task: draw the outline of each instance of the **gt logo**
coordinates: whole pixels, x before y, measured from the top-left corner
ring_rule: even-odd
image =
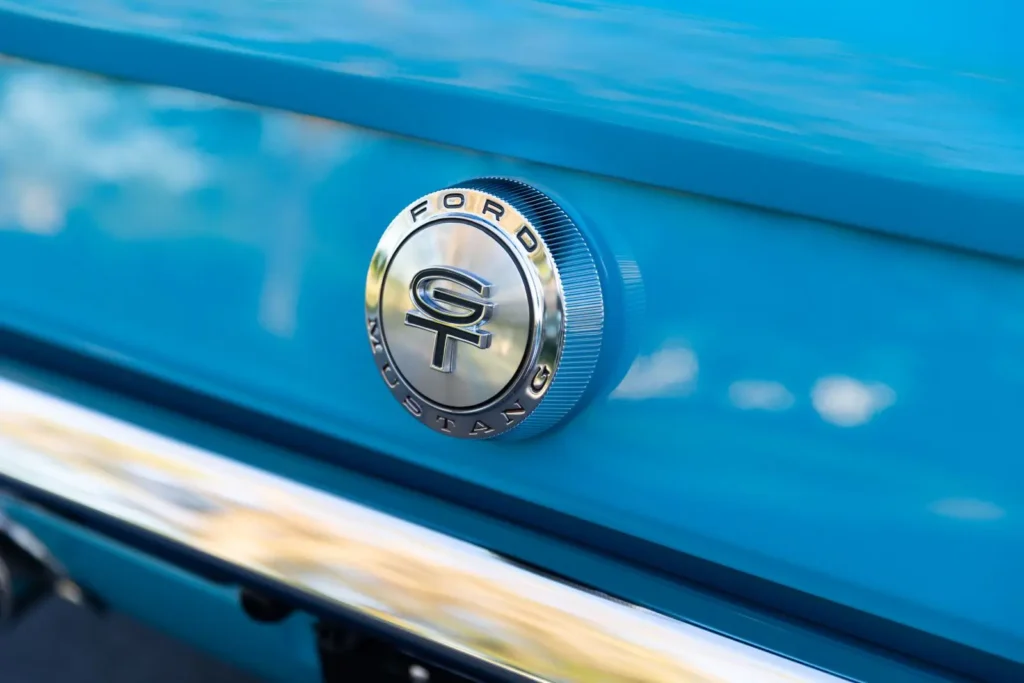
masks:
[[[490,346],[492,334],[480,329],[492,316],[495,304],[486,299],[491,296],[492,286],[481,278],[467,271],[450,267],[428,267],[417,273],[410,283],[410,296],[416,309],[406,312],[405,325],[434,332],[434,343],[431,360],[431,368],[448,374],[454,370],[455,360],[455,341],[462,341],[484,350]],[[450,289],[434,286],[438,282],[446,282],[460,286],[476,295],[471,298]]]

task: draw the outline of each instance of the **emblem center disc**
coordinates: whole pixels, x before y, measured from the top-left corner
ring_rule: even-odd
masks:
[[[381,297],[381,333],[397,372],[417,394],[435,405],[455,410],[480,409],[499,397],[520,372],[532,339],[534,318],[523,270],[502,238],[471,220],[443,219],[425,225],[400,244],[385,275]]]

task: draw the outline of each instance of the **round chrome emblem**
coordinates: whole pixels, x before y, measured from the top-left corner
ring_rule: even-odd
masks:
[[[516,437],[534,435],[556,424],[578,403],[590,382],[601,348],[604,314],[601,286],[595,259],[574,222],[548,196],[521,182],[504,179],[481,179],[429,194],[413,202],[392,221],[376,248],[367,277],[366,298],[367,329],[375,360],[385,384],[410,414],[435,431],[454,436],[479,440],[513,432]]]

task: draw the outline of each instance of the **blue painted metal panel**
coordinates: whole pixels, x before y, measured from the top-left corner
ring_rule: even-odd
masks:
[[[1008,263],[665,191],[160,88],[119,84],[39,66],[7,62],[0,75],[0,321],[201,389],[498,491],[1023,662],[1022,525],[1024,463],[1016,452],[1016,400],[1024,387],[1024,274]],[[615,352],[594,403],[562,430],[523,444],[455,442],[430,433],[403,414],[374,373],[363,328],[362,296],[367,260],[382,229],[410,198],[465,178],[506,173],[557,191],[601,241],[605,257],[642,296],[647,312],[622,304],[612,325]]]
[[[415,0],[207,2],[203,0],[3,0],[0,4],[0,46],[6,53],[144,81],[170,84],[472,148],[1020,258],[1024,255],[1024,129],[1018,123],[1024,107],[1024,50],[1013,28],[1024,22],[1024,7],[1011,0],[859,0],[763,2],[759,0]]]

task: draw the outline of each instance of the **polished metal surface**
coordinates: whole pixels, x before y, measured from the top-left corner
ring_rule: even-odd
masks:
[[[601,286],[593,256],[573,222],[552,200],[526,184],[506,179],[482,179],[432,193],[411,203],[389,224],[372,257],[366,285],[366,321],[371,348],[385,384],[411,415],[438,432],[451,436],[484,440],[516,430],[516,436],[531,436],[551,426],[567,414],[586,390],[600,353],[604,313]]]
[[[0,380],[0,474],[169,540],[380,621],[506,671],[544,682],[601,680],[610,683],[750,682],[836,682],[837,677],[667,617],[534,573],[484,549],[170,439],[9,380]]]
[[[487,403],[502,391],[519,374],[528,350],[532,350],[534,304],[520,271],[509,251],[482,229],[470,223],[452,221],[435,224],[410,236],[392,260],[383,287],[381,313],[382,340],[400,373],[426,399],[438,405],[460,410]],[[441,322],[439,331],[426,326],[438,320],[422,313],[446,314],[435,309],[407,311],[416,298],[412,290],[412,280],[431,269],[423,264],[453,263],[472,273],[487,272],[486,292],[494,292],[485,301],[491,312],[487,319],[479,322],[479,342],[456,343],[446,331],[458,332],[466,330]],[[450,275],[447,280],[437,278],[434,293],[439,298],[450,291],[439,284],[452,281]],[[441,347],[445,362],[434,365],[431,357]]]

